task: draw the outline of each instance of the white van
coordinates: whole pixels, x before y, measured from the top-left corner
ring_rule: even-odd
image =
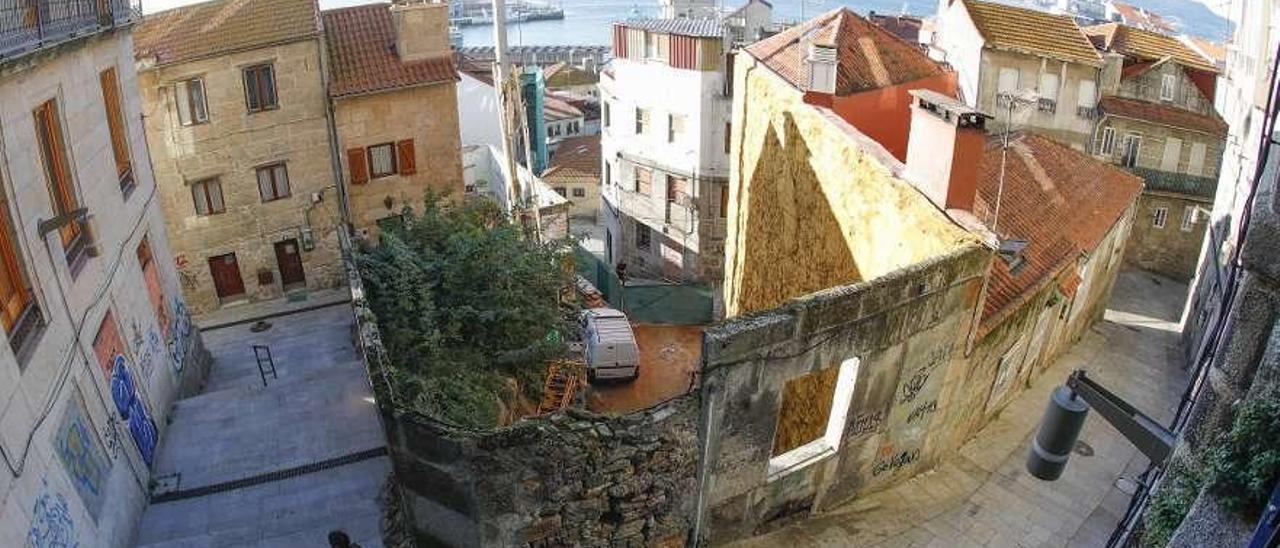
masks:
[[[588,379],[589,381],[619,379],[632,380],[639,376],[639,352],[631,326],[624,313],[615,309],[605,308],[583,310],[580,319],[583,327]]]

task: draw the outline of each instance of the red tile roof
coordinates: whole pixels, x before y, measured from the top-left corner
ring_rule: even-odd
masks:
[[[583,111],[569,103],[548,93],[544,95],[543,108],[543,116],[546,121],[556,121],[584,117]]]
[[[411,62],[402,62],[395,50],[396,37],[389,4],[371,4],[361,6],[323,11],[323,19],[328,41],[332,79],[329,92],[334,97],[375,92],[399,88],[438,83],[451,83],[457,80],[452,55]]]
[[[1201,132],[1220,137],[1226,136],[1228,127],[1225,121],[1214,111],[1212,115],[1205,115],[1184,109],[1162,104],[1113,96],[1102,97],[1099,105],[1104,114],[1139,120]]]
[[[838,8],[809,21],[747,47],[746,51],[779,74],[793,85],[802,90],[808,88],[808,74],[805,63],[807,52],[807,40],[826,45],[834,45],[837,50],[837,74],[835,94],[839,96],[892,86],[946,73],[947,69],[941,64],[930,59],[916,46],[863,18],[846,8]]]
[[[189,61],[307,39],[319,34],[319,13],[315,0],[214,0],[150,14],[133,29],[134,53],[139,58],[154,57],[157,64],[163,65]]]
[[[1179,39],[1155,32],[1116,23],[1109,23],[1086,27],[1082,30],[1091,40],[1094,45],[1100,49],[1124,55],[1129,62],[1158,61],[1168,57],[1187,67],[1217,74],[1218,69],[1211,61]]]
[[[1027,245],[1020,255],[1025,262],[1016,273],[1011,271],[1008,262],[999,258],[995,259],[982,316],[981,331],[985,334],[1045,284],[1053,281],[1081,255],[1091,252],[1121,218],[1143,189],[1142,179],[1045,137],[1027,133],[1012,136],[1005,169],[1003,194],[1000,198],[1000,216],[994,230],[1002,240],[1027,240]],[[992,228],[995,205],[999,191],[1002,150],[999,137],[988,140],[981,164],[979,189],[974,214]],[[1073,283],[1068,279],[1061,282],[1068,287]]]
[[[580,136],[566,139],[560,143],[546,170],[541,177],[546,184],[568,183],[589,184],[600,184],[601,158],[600,135]]]
[[[1036,10],[977,0],[961,0],[976,28],[990,47],[1028,54],[1046,56],[1067,61],[1099,66],[1103,64],[1102,59],[1071,16],[1052,14]]]
[[[903,15],[883,15],[872,12],[867,16],[869,20],[905,40],[912,43],[917,43],[919,40],[919,35],[923,25],[923,20],[918,17]]]
[[[1158,14],[1130,4],[1119,2],[1112,2],[1111,6],[1121,17],[1125,23],[1142,27],[1150,30],[1167,34],[1172,34],[1176,32],[1173,23]]]

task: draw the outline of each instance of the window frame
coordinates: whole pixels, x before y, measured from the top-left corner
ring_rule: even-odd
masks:
[[[680,137],[685,133],[686,129],[687,117],[684,115],[668,113],[668,129],[667,142],[671,144],[677,143]]]
[[[1167,227],[1168,206],[1162,205],[1153,207],[1152,212],[1152,227],[1158,229],[1163,229]]]
[[[119,187],[126,194],[136,186],[133,170],[132,154],[128,141],[128,123],[123,111],[124,107],[118,73],[115,66],[110,66],[99,73],[99,81],[103,96],[103,104],[106,114],[108,130]]]
[[[49,191],[54,214],[58,216],[66,215],[81,208],[73,175],[62,125],[62,119],[57,97],[47,100],[34,110],[37,143],[45,173],[47,190]],[[83,220],[71,220],[57,229],[67,263],[72,266],[73,273],[78,271],[78,266],[88,245],[87,222]]]
[[[250,65],[241,68],[243,89],[245,94],[246,108],[249,115],[279,109],[279,96],[277,83],[274,74],[274,62],[264,62]],[[256,93],[257,106],[254,105],[254,95],[250,93],[250,78],[253,74],[253,83],[252,87]],[[262,100],[269,91],[269,103]],[[265,81],[260,77],[264,73],[269,77]],[[264,82],[268,82],[270,86],[264,87]]]
[[[226,209],[225,199],[225,195],[222,191],[219,178],[215,177],[210,177],[190,182],[194,210],[197,216],[205,217],[225,213]],[[212,195],[209,191],[210,186],[216,187],[217,191],[219,206],[216,210],[213,205]],[[203,199],[205,207],[205,212],[201,213],[196,194],[197,188],[201,189],[201,196]]]
[[[368,176],[370,180],[397,175],[399,172],[399,165],[398,152],[395,141],[369,145],[366,149],[366,158],[369,171]],[[380,172],[376,170],[374,159],[374,149],[386,147],[388,151],[388,156],[390,159],[390,172]]]
[[[1196,210],[1196,206],[1192,205],[1188,205],[1183,207],[1183,214],[1180,225],[1180,230],[1183,232],[1189,232],[1193,230],[1195,224]]]
[[[816,439],[769,459],[766,471],[766,483],[771,483],[798,471],[803,470],[836,454],[840,447],[849,418],[853,399],[858,391],[857,377],[862,364],[859,357],[844,359],[838,366],[836,385],[832,393],[832,403],[824,433]]]
[[[208,109],[207,90],[203,80],[203,76],[192,76],[174,82],[172,87],[175,99],[175,108],[178,113],[179,126],[188,127],[207,124],[210,118]],[[197,87],[200,89],[198,102],[192,90]],[[197,112],[195,107],[197,103],[201,106],[200,112],[201,116],[196,116]],[[195,82],[198,86],[191,86]],[[179,97],[185,97],[185,101]]]
[[[648,196],[652,196],[652,183],[654,174],[652,169],[640,166],[635,166],[633,170],[634,192]],[[642,180],[641,173],[647,173],[643,186]]]
[[[13,288],[14,294],[0,298],[0,328],[4,329],[9,344],[17,359],[20,370],[24,369],[44,322],[32,277],[28,275],[27,267],[19,244],[17,228],[12,221],[7,193],[0,191],[0,264],[1,276],[8,278],[9,286]],[[19,300],[15,308],[11,312],[9,300],[15,297]]]
[[[1177,76],[1174,74],[1162,74],[1161,85],[1159,95],[1159,99],[1163,101],[1172,101],[1176,98]],[[1168,94],[1166,97],[1166,90]]]
[[[652,228],[638,220],[635,220],[635,245],[638,250],[652,251]]]
[[[1099,142],[1099,154],[1110,156],[1114,154],[1114,148],[1116,132],[1114,127],[1110,126],[1103,127],[1102,135]]]
[[[585,188],[579,187],[573,187],[571,193],[574,198],[586,198],[586,192]]]
[[[1140,156],[1142,143],[1142,134],[1135,132],[1128,132],[1122,141],[1120,165],[1124,167],[1138,167],[1138,160]],[[1132,156],[1129,156],[1130,141],[1134,143]]]
[[[279,161],[257,166],[254,171],[255,177],[255,183],[258,187],[261,198],[263,203],[272,202],[288,198],[292,196],[291,187],[287,170],[287,165],[285,161]],[[271,185],[273,193],[270,198],[262,194],[262,190],[261,173],[265,171],[268,173],[271,179]],[[283,172],[284,189],[284,193],[280,195],[280,180],[277,176],[277,168]]]
[[[651,114],[649,109],[639,107],[635,107],[635,134],[638,136],[646,135],[651,123]]]

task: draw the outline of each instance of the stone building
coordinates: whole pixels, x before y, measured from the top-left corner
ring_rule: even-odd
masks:
[[[1186,282],[1193,276],[1203,237],[1219,169],[1227,127],[1214,108],[1218,68],[1179,39],[1115,23],[1086,27],[1084,31],[1107,58],[1103,72],[1100,114],[1092,155],[1127,168],[1145,179],[1148,187],[1141,201],[1141,211],[1126,258],[1136,266]]]
[[[341,161],[351,223],[359,231],[376,230],[379,223],[398,219],[405,207],[420,209],[427,191],[460,197],[464,192],[456,76],[448,36],[447,4],[406,2],[398,4],[374,4],[325,11],[322,15],[328,48],[330,77],[329,86],[338,149],[342,150]]]
[[[558,194],[568,199],[571,205],[570,216],[590,224],[594,224],[599,213],[601,180],[600,173],[600,136],[581,136],[564,140],[557,152],[551,159],[550,165],[541,177],[544,183],[552,188]]]
[[[730,91],[725,82],[725,27],[710,19],[656,19],[615,22],[613,36],[614,59],[601,76],[603,182],[605,261],[612,265],[625,262],[631,277],[710,285],[720,281],[723,257],[725,182],[728,176],[728,130]]]
[[[250,2],[216,0],[148,15],[136,29],[134,44],[147,133],[171,241],[191,310],[204,312],[229,303],[274,298],[290,291],[333,287],[342,283],[336,232],[340,226],[341,207],[330,138],[325,66],[318,9],[314,0],[265,0]]]
[[[0,302],[0,325],[5,343],[0,346],[0,529],[0,546],[133,546],[136,525],[150,497],[151,468],[158,444],[166,437],[171,405],[178,398],[198,391],[207,373],[208,357],[191,322],[170,247],[144,131],[130,33],[140,16],[136,5],[122,0],[10,3],[0,21]]]
[[[546,93],[543,98],[542,116],[546,129],[546,142],[549,154],[554,154],[564,140],[586,134],[586,123],[585,114],[581,109],[551,93]]]
[[[1004,131],[1007,125],[1041,133],[1081,151],[1089,150],[1096,118],[1100,84],[1098,75],[1104,61],[1071,16],[977,0],[943,0],[938,17],[940,27],[934,38],[934,47],[940,57],[958,70],[962,99],[972,107],[996,117],[987,129],[996,133]],[[1008,95],[1023,95],[1035,100],[1028,102],[1009,100]]]

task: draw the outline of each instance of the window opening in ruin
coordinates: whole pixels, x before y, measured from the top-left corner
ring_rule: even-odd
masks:
[[[854,392],[860,362],[858,358],[851,358],[843,361],[840,365],[790,380],[785,385],[775,433],[772,457],[768,464],[768,481],[773,481],[817,462],[835,453],[839,446]]]

